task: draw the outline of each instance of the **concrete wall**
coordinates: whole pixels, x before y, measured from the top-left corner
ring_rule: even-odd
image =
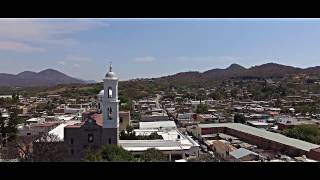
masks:
[[[79,161],[83,158],[84,158],[86,154],[88,149],[96,150],[100,148],[102,140],[101,139],[102,131],[102,127],[97,125],[93,125],[95,126],[83,126],[79,128],[65,128],[64,133],[64,142],[68,149],[68,152],[70,156],[70,160],[75,160]],[[93,136],[93,142],[89,142],[89,134]]]
[[[120,111],[119,114],[119,129],[120,133],[121,131],[126,129],[126,128],[130,123],[130,119],[131,119],[130,115],[130,111]]]
[[[105,144],[118,144],[119,140],[119,132],[117,128],[103,128],[102,131],[102,142],[101,140],[102,145]]]
[[[307,157],[311,158],[312,159],[320,161],[320,148],[315,148],[317,149],[311,149],[309,153],[308,152]]]

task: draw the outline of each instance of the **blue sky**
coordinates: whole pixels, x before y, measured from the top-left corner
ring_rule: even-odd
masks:
[[[107,70],[108,64],[112,60],[114,70],[121,80],[131,79],[141,77],[157,77],[184,71],[203,71],[215,68],[224,68],[233,63],[237,63],[246,67],[272,62],[301,67],[306,67],[320,65],[320,19],[0,19],[0,72],[15,74],[27,70],[35,71],[37,72],[47,68],[53,68],[72,76],[84,79],[90,79],[101,81]]]

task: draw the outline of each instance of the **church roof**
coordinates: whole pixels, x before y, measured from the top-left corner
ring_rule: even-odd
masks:
[[[104,94],[104,90],[101,90],[98,95],[103,96]]]
[[[112,70],[112,66],[110,63],[109,72],[107,72],[105,77],[108,78],[113,78],[111,79],[116,78],[117,78],[116,75]]]
[[[103,114],[100,114],[96,113],[92,115],[91,114],[91,118],[95,120],[97,125],[102,126],[103,126]],[[84,123],[90,119],[88,117],[86,120],[80,123],[70,125],[64,126],[67,128],[79,128],[83,125],[86,124]]]
[[[103,126],[103,114],[96,114],[98,113],[94,114],[90,117],[93,118],[95,120],[98,125]]]

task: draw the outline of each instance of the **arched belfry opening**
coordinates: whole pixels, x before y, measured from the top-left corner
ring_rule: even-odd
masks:
[[[106,110],[108,110],[108,119],[111,120],[112,120],[112,108],[110,107]]]
[[[112,92],[113,94],[112,90],[112,87],[108,87],[108,98],[112,98]]]

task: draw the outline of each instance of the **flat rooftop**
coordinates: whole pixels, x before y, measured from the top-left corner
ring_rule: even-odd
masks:
[[[283,144],[300,149],[301,149],[305,151],[310,151],[311,149],[318,148],[320,147],[320,145],[314,144],[304,141],[288,137],[278,133],[275,133],[261,129],[238,123],[216,123],[212,124],[199,124],[198,126],[201,128],[211,128],[224,127],[232,129],[250,134],[263,138],[267,139]]]
[[[176,125],[174,121],[157,121],[153,122],[139,122],[139,125],[140,129],[156,129],[161,127],[164,128],[176,128]]]
[[[60,141],[63,141],[64,139],[64,128],[67,126],[77,124],[77,123],[81,123],[81,121],[70,121],[72,120],[69,121],[65,123],[61,124],[55,128],[50,131],[49,130],[49,134],[53,134],[57,136]]]
[[[168,150],[183,150],[183,148],[179,142],[167,140],[119,140],[119,144],[125,149],[129,151],[146,151],[147,149],[154,148],[165,151]]]

